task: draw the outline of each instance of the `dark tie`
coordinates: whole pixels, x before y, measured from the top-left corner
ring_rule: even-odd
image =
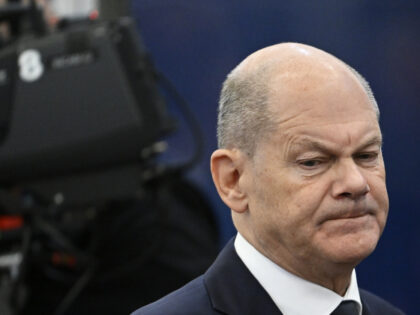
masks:
[[[330,314],[333,315],[358,315],[358,310],[357,303],[354,301],[342,301],[338,307]]]

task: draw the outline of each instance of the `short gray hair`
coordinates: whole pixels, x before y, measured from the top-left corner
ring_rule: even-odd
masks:
[[[372,105],[377,117],[377,118],[379,122],[380,115],[380,111],[372,90],[369,83],[368,82],[360,73],[350,66],[348,64],[344,63],[356,77],[364,89]]]
[[[268,84],[274,67],[270,61],[261,66],[255,72],[242,71],[237,67],[230,72],[223,84],[219,102],[217,129],[218,148],[237,148],[249,156],[253,155],[258,141],[270,131],[274,131],[276,127],[276,122],[270,117],[273,117],[268,106],[269,90]],[[344,63],[356,77],[366,92],[370,100],[379,121],[379,109],[372,91],[366,79],[350,66]]]
[[[219,148],[228,148],[235,147],[251,156],[253,154],[257,140],[267,132],[275,127],[268,108],[268,81],[270,76],[267,67],[262,66],[255,73],[243,72],[236,68],[228,75],[223,85],[219,102],[218,123],[217,129],[218,143]]]

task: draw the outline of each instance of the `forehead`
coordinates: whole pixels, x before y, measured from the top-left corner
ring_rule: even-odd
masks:
[[[343,123],[355,121],[376,119],[376,114],[372,103],[363,86],[352,72],[344,65],[336,62],[331,64],[325,61],[316,62],[304,60],[291,67],[279,68],[274,72],[268,84],[268,107],[278,124],[289,121],[300,122],[304,124],[312,122],[325,123]]]
[[[276,128],[281,132],[283,140],[297,140],[297,138],[308,137],[328,142],[339,147],[349,147],[358,145],[369,137],[381,138],[381,134],[376,114],[370,99],[360,82],[345,66],[330,65],[326,62],[313,66],[308,64],[297,69],[288,69],[275,73],[269,84],[269,90],[268,107],[271,113]]]

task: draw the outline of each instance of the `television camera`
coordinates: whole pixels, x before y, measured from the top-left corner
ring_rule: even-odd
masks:
[[[0,9],[0,21],[11,23],[25,22],[30,31],[18,31],[8,40],[3,41],[0,53],[0,306],[0,315],[25,314],[25,308],[34,290],[28,283],[32,281],[42,282],[46,279],[67,284],[54,305],[54,297],[49,310],[42,304],[43,314],[64,314],[89,282],[94,282],[96,274],[102,272],[101,281],[118,277],[124,269],[129,270],[145,261],[157,247],[161,233],[150,234],[142,244],[144,251],[139,255],[133,246],[124,249],[124,242],[113,248],[111,254],[105,243],[110,243],[125,227],[120,227],[114,235],[109,235],[117,224],[128,223],[125,210],[130,208],[128,215],[135,221],[142,221],[140,229],[147,229],[146,225],[160,224],[167,205],[158,204],[163,190],[170,195],[173,188],[188,185],[179,178],[181,167],[165,171],[152,158],[166,148],[159,139],[174,129],[174,121],[169,115],[159,90],[159,78],[131,19],[123,17],[110,21],[90,20],[67,21],[56,31],[48,33],[42,19],[42,11],[32,0],[29,5],[9,4]],[[132,203],[141,200],[143,208],[154,209],[155,216],[146,220],[144,211],[132,210]],[[195,204],[207,209],[202,199]],[[118,268],[123,258],[127,262],[123,268]],[[32,306],[30,314],[35,314],[36,306]],[[193,186],[182,191],[194,191]]]

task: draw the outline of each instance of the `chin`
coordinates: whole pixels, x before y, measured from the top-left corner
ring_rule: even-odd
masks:
[[[372,248],[364,250],[360,250],[351,252],[340,253],[335,255],[333,262],[339,264],[345,264],[350,265],[354,267],[357,265],[371,254],[375,248],[375,247]]]
[[[354,267],[367,257],[373,252],[376,247],[377,243],[379,239],[379,235],[375,233],[374,235],[370,234],[357,237],[351,236],[344,240],[337,241],[326,248],[326,252],[327,256],[331,262],[339,264],[346,264],[351,265]]]

